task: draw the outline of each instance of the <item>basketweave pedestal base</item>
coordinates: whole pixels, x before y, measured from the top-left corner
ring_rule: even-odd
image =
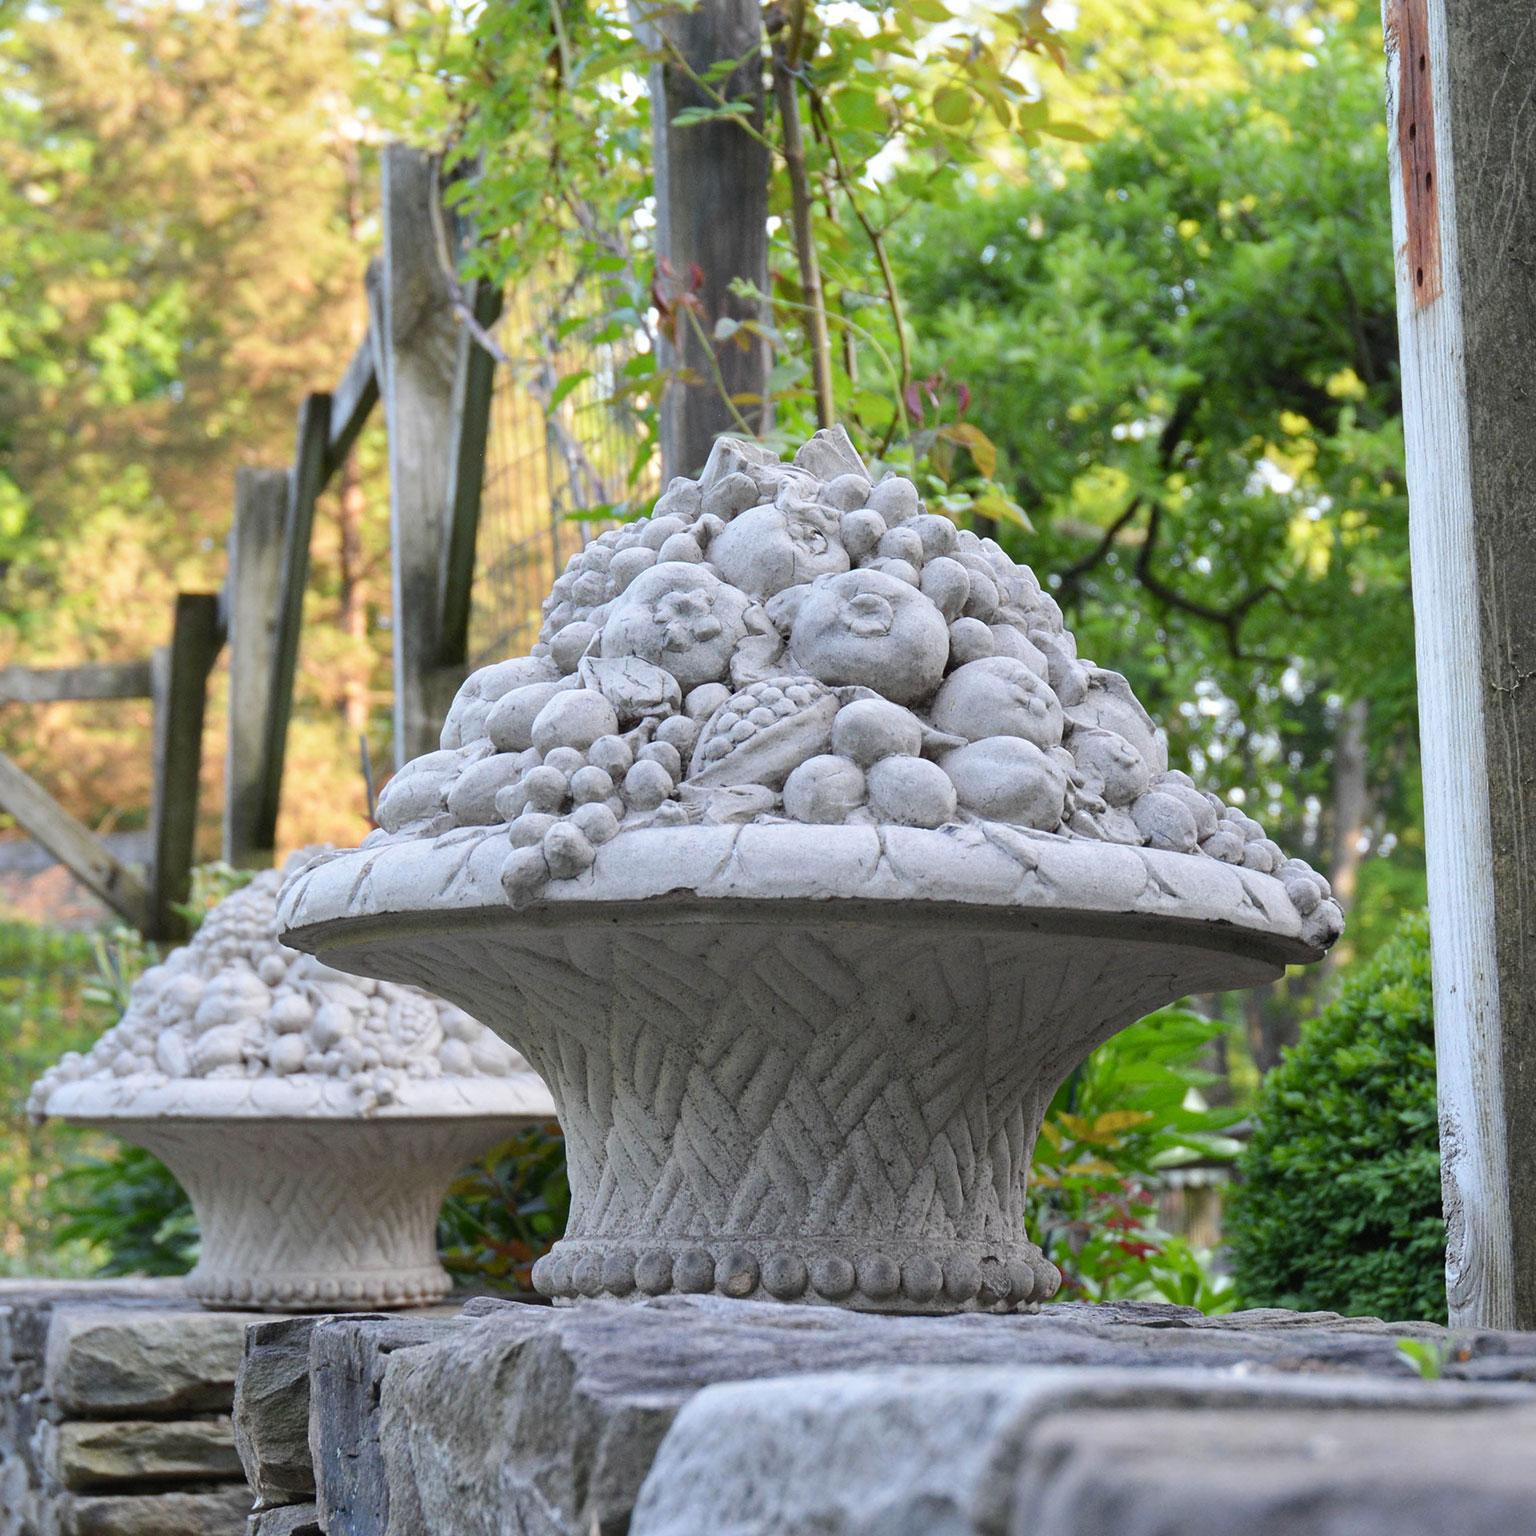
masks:
[[[535,1283],[555,1300],[707,1293],[919,1313],[1028,1308],[1053,1293],[1060,1277],[1025,1234],[1025,1184],[1036,1135],[1053,1091],[1096,1045],[1149,1011],[1191,993],[1260,984],[1314,951],[1278,922],[1294,922],[1277,881],[1178,855],[1048,846],[1062,874],[1032,910],[994,900],[743,899],[664,889],[671,870],[639,865],[634,854],[605,882],[601,860],[589,888],[529,909],[403,906],[435,856],[421,849],[390,883],[391,851],[372,855],[373,890],[356,902],[361,853],[306,873],[284,896],[287,940],[348,971],[423,986],[466,1007],[522,1052],[551,1088],[567,1140],[572,1203],[568,1234],[535,1269]],[[1150,911],[1092,911],[1069,905],[1075,877],[1086,897],[1107,902],[1106,868]],[[655,899],[597,902],[605,886],[664,886]],[[824,875],[830,856],[811,875],[771,869],[780,886]],[[990,874],[983,854],[968,851],[966,874]],[[941,857],[955,855],[934,833],[918,835]],[[739,890],[761,866],[727,870]],[[792,852],[788,838],[763,837],[762,846]],[[376,909],[345,917],[343,900]]]
[[[201,1257],[185,1282],[188,1295],[208,1306],[287,1312],[386,1309],[430,1304],[448,1295],[452,1282],[436,1256],[436,1219],[449,1185],[465,1165],[514,1133],[520,1120],[466,1117],[458,1119],[316,1119],[305,1121],[226,1119],[101,1120],[97,1127],[143,1147],[165,1162],[190,1196],[201,1235]]]

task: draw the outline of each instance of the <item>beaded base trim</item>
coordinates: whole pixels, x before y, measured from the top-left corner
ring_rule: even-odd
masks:
[[[601,1296],[634,1299],[671,1294],[716,1294],[735,1298],[833,1304],[862,1310],[907,1313],[1024,1310],[1052,1297],[1060,1286],[1060,1273],[1032,1243],[1022,1242],[1003,1250],[859,1247],[828,1242],[798,1245],[750,1238],[724,1238],[668,1245],[570,1239],[562,1241],[533,1267],[534,1284],[558,1302]]]
[[[282,1311],[364,1310],[408,1307],[436,1303],[449,1293],[452,1281],[440,1264],[372,1276],[286,1273],[262,1275],[210,1272],[199,1266],[186,1279],[187,1294],[202,1304]]]

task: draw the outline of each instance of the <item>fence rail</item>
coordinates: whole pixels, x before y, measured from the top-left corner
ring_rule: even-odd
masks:
[[[342,467],[376,407],[383,406],[389,443],[396,764],[432,747],[449,696],[474,660],[496,659],[525,650],[537,636],[540,601],[564,563],[602,524],[572,520],[571,512],[637,495],[629,474],[642,438],[609,403],[627,350],[621,341],[585,348],[565,341],[565,320],[584,292],[580,280],[516,297],[500,329],[518,338],[503,365],[477,340],[501,315],[504,297],[484,281],[461,282],[445,264],[442,233],[452,223],[435,203],[441,186],[427,155],[393,145],[382,156],[384,252],[366,274],[369,329],[333,389],[301,401],[292,464],[236,472],[227,577],[219,593],[179,593],[174,604],[171,642],[148,659],[74,667],[0,667],[0,705],[151,698],[154,705],[151,862],[144,872],[125,865],[17,764],[0,755],[0,807],[121,916],[152,938],[175,937],[191,886],[208,678],[226,644],[229,652],[229,700],[222,852],[235,865],[268,865],[275,847],[317,501]],[[560,380],[575,373],[581,382],[555,395]]]

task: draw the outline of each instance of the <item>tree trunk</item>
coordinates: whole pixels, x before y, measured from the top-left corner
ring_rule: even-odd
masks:
[[[765,425],[769,352],[763,337],[738,335],[723,341],[713,339],[718,320],[761,320],[761,303],[731,294],[732,280],[742,279],[764,294],[768,287],[766,227],[771,160],[765,140],[761,13],[758,0],[700,0],[692,10],[652,11],[636,23],[640,38],[657,57],[651,69],[659,299],[665,307],[660,365],[673,376],[662,403],[663,477],[698,472],[719,432]],[[750,102],[747,116],[676,126],[673,120],[687,108],[717,108],[722,100]],[[731,58],[746,61],[723,80],[705,80],[712,65]]]
[[[1331,867],[1329,873],[1334,895],[1347,915],[1355,899],[1362,856],[1362,842],[1372,810],[1367,780],[1367,741],[1368,701],[1362,698],[1351,703],[1341,716],[1336,734],[1333,779],[1333,827]]]

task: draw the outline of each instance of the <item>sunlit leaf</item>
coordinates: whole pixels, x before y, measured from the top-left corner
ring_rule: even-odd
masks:
[[[935,93],[932,104],[935,117],[941,124],[956,127],[969,122],[975,111],[975,98],[969,90],[956,86],[947,86]]]
[[[997,451],[993,442],[981,428],[972,422],[958,422],[942,428],[941,436],[947,440],[966,448],[983,477],[989,479],[995,475],[997,467]]]
[[[566,399],[584,382],[592,376],[589,369],[580,369],[562,377],[551,392],[546,409],[548,414],[553,414],[561,404]]]

